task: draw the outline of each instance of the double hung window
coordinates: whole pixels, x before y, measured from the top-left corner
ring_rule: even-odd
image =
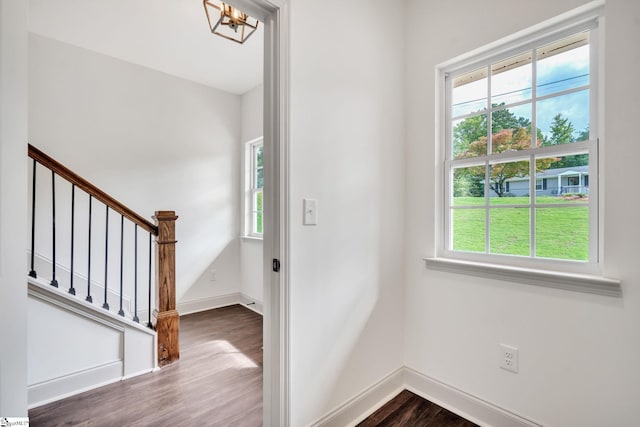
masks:
[[[512,42],[500,49],[494,49],[485,56],[448,67],[444,71],[445,98],[444,219],[443,253],[448,257],[504,263],[518,262],[525,265],[547,262],[598,264],[598,199],[597,38],[597,22],[595,18],[586,23]]]
[[[250,237],[262,237],[263,233],[263,187],[264,179],[263,156],[263,140],[261,139],[248,143],[246,153],[247,157],[248,177],[248,199],[245,204],[247,213],[246,214],[247,221],[246,230],[246,235]]]

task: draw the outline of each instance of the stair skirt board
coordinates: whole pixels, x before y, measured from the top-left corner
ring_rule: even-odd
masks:
[[[38,275],[38,278],[47,282],[51,280],[52,263],[51,259],[36,252],[34,256],[34,268]],[[59,283],[60,288],[67,292],[70,286],[70,272],[69,268],[56,262],[56,279]],[[104,284],[94,279],[92,273],[91,288],[91,294],[96,305],[102,306],[104,299]],[[112,311],[118,311],[119,307],[119,280],[117,285],[112,284],[107,290],[107,301]],[[87,290],[87,277],[74,271],[74,287],[78,296],[85,299]],[[123,310],[127,313],[133,313],[133,303],[130,297],[126,293],[126,288],[123,297]],[[138,301],[138,306],[140,307],[147,304],[148,296]],[[146,288],[143,287],[139,288],[139,292]],[[140,319],[144,319],[139,313],[138,315]],[[145,290],[143,295],[148,295]],[[149,282],[145,282],[147,286]],[[30,257],[30,251],[28,253]]]
[[[54,288],[44,284],[39,279],[29,279],[27,337],[29,344],[28,367],[28,407],[35,407],[95,388],[106,384],[157,370],[157,336],[155,331]]]
[[[407,367],[402,367],[387,375],[375,384],[364,390],[320,419],[310,425],[314,427],[354,426],[365,419],[389,401],[404,389],[408,390],[481,426],[524,427],[540,427],[541,424],[467,393],[434,378],[427,376]]]
[[[101,305],[85,301],[84,298],[69,294],[65,289],[55,288],[49,285],[44,279],[40,278],[35,279],[28,276],[28,294],[32,297],[47,301],[64,309],[78,314],[82,314],[99,322],[103,321],[110,325],[126,325],[140,330],[149,334],[155,334],[155,332],[147,327],[142,316],[140,323],[134,322],[130,317],[122,316],[111,310],[104,310]]]

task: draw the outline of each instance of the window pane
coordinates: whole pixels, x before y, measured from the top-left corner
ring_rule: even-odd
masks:
[[[455,117],[480,111],[487,108],[487,96],[488,90],[487,67],[483,67],[457,77],[453,80],[452,97],[452,117]]]
[[[453,172],[453,197],[452,206],[476,206],[484,204],[484,190],[485,170],[485,166],[473,166],[475,167],[456,168]]]
[[[490,165],[489,183],[490,193],[490,205],[519,204],[528,204],[530,195],[529,176],[529,161],[524,160],[515,162],[495,163]]]
[[[493,105],[502,105],[530,99],[532,92],[532,77],[531,52],[527,52],[517,56],[492,64],[491,93],[491,101]]]
[[[263,188],[263,169],[261,166],[260,168],[256,170],[256,188]]]
[[[564,95],[542,100],[537,103],[537,125],[541,132],[543,137],[543,146],[562,144],[589,139],[589,89]]]
[[[589,157],[587,153],[580,153],[578,154],[553,158],[536,158],[536,179],[541,180],[543,184],[543,189],[536,192],[538,204],[546,203],[571,202],[585,202],[588,200],[589,188]]]
[[[262,212],[263,210],[263,191],[257,191],[256,194],[256,209],[258,212]]]
[[[259,234],[263,232],[263,191],[258,191],[254,193],[253,207],[254,205],[252,222],[253,226],[253,232]]]
[[[490,253],[495,254],[519,255],[528,256],[530,252],[530,209],[526,208],[496,208],[490,210]]]
[[[487,154],[487,114],[470,117],[463,120],[457,120],[452,122],[453,159],[456,159],[483,156]]]
[[[256,166],[259,167],[263,167],[263,145],[259,145],[256,149]]]
[[[485,232],[486,226],[484,209],[452,209],[452,232],[453,250],[460,251],[485,252]]]
[[[585,261],[589,259],[589,218],[588,207],[575,207],[544,208],[536,208],[536,256],[539,257]]]
[[[499,153],[504,151],[529,149],[531,145],[531,104],[527,104],[516,107],[495,111],[492,114],[492,119],[491,123],[492,131],[492,153]]]
[[[537,89],[537,96],[542,96],[590,84],[589,83],[589,33],[585,32],[550,44],[537,49]]]
[[[261,234],[263,233],[262,228],[262,212],[255,212],[255,210],[252,214],[253,228],[253,234]]]

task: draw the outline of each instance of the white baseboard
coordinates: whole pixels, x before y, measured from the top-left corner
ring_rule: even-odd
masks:
[[[176,304],[176,310],[182,315],[190,314],[236,304],[240,304],[240,292],[233,293],[224,295],[189,301],[183,301]]]
[[[161,370],[161,368],[157,366],[154,367],[150,369],[147,369],[132,373],[122,376],[120,379],[124,381],[138,376],[150,373],[156,372]]]
[[[474,396],[431,377],[427,376],[407,367],[401,367],[315,422],[309,425],[313,427],[335,427],[354,426],[365,419],[393,398],[403,390],[408,390],[460,416],[481,426],[502,427],[540,427],[540,424]]]
[[[481,426],[506,427],[539,427],[542,425],[535,422],[463,391],[438,380],[420,373],[405,366],[405,388],[424,398]]]
[[[239,304],[244,306],[262,315],[262,303],[246,295],[239,292],[224,295],[189,301],[183,301],[176,304],[176,309],[180,315],[185,315],[218,308]]]
[[[354,426],[381,407],[394,397],[404,389],[404,368],[400,368],[392,372],[376,383],[363,391],[342,405],[336,408],[320,419],[310,425],[312,427],[337,427]]]
[[[99,366],[66,375],[50,380],[28,386],[28,405],[29,409],[68,397],[77,394],[121,380],[123,369],[123,361],[119,360]]]
[[[247,308],[261,315],[263,315],[263,306],[262,302],[255,299],[243,293],[240,293],[240,299],[242,304]]]

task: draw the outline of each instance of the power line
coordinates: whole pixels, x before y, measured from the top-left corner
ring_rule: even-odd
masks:
[[[571,80],[580,79],[589,76],[589,73],[580,75],[554,81],[538,85],[535,87],[540,88],[561,83],[567,82]],[[528,91],[532,90],[532,87],[528,87],[522,89],[511,91],[506,92],[492,96],[492,98],[497,98],[515,93]],[[462,102],[452,105],[452,107],[457,107],[466,105],[476,103],[480,101],[486,101],[487,97],[471,100]]]

